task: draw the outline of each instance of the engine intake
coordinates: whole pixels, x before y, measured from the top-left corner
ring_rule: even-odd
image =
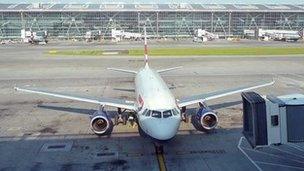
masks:
[[[93,115],[90,122],[91,128],[94,133],[98,135],[107,135],[111,134],[111,133],[113,129],[113,124],[111,120],[108,116],[106,112],[106,111],[101,110],[97,110]]]
[[[202,131],[208,131],[213,129],[217,126],[218,122],[218,118],[214,111],[207,107],[201,107],[197,112],[197,114],[193,116],[192,115],[192,120],[191,120],[193,125],[197,130]]]
[[[208,130],[213,129],[217,126],[218,120],[217,116],[216,114],[212,112],[208,112],[208,113],[203,114],[200,120],[200,122],[203,127],[204,128]]]

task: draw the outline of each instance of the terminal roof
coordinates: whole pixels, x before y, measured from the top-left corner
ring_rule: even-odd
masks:
[[[128,4],[124,3],[106,4],[53,4],[42,4],[38,3],[30,4],[6,4],[0,3],[0,11],[53,11],[57,12],[64,11],[76,11],[80,12],[93,11],[99,12],[97,11],[174,11],[205,11],[236,12],[290,12],[304,12],[304,4],[295,5],[283,4],[197,4],[184,3],[174,4],[175,3],[167,4]]]

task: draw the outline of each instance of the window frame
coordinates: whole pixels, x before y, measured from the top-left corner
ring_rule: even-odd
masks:
[[[150,117],[151,115],[151,110],[148,110],[145,115],[146,117]]]
[[[180,110],[176,109],[178,108],[173,108],[175,109],[172,109],[172,112],[173,116],[178,116],[180,114]]]
[[[173,116],[172,111],[173,110],[166,110],[162,112],[163,116],[163,118],[168,118]],[[171,115],[166,115],[165,117],[165,112],[169,112],[170,114]]]
[[[162,118],[162,112],[161,111],[153,110],[152,109],[151,114],[150,116],[156,118]],[[155,116],[153,116],[153,113],[159,113],[159,115]]]

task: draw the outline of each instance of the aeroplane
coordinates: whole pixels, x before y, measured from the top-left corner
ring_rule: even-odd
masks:
[[[134,77],[136,100],[134,101],[101,97],[102,98],[90,97],[85,97],[53,92],[31,88],[23,88],[15,87],[15,90],[68,99],[97,104],[101,107],[91,116],[90,127],[95,134],[102,136],[111,134],[114,126],[120,123],[126,124],[129,119],[132,118],[137,122],[140,135],[143,133],[156,140],[162,141],[171,139],[177,134],[180,125],[182,121],[187,121],[186,107],[193,104],[199,104],[199,108],[192,118],[192,123],[199,131],[209,131],[215,129],[218,123],[218,117],[216,113],[206,105],[205,101],[222,97],[250,90],[272,85],[275,81],[261,83],[254,85],[217,91],[209,93],[202,94],[176,99],[163,79],[160,74],[182,68],[180,67],[176,67],[158,70],[155,70],[149,66],[148,59],[148,55],[146,30],[144,27],[144,66],[137,71],[114,68],[107,68],[111,70],[133,75]],[[108,106],[117,108],[117,113],[115,113],[114,124],[105,108]],[[132,112],[125,112],[126,110]]]

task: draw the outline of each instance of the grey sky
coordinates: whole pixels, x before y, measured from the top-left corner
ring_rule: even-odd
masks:
[[[219,3],[226,4],[224,3],[232,4],[230,3],[246,4],[244,3],[253,4],[304,4],[304,0],[156,0],[152,1],[142,0],[0,0],[0,3],[39,3],[37,2],[46,3],[96,3],[124,3],[151,3],[155,4],[156,3],[160,4],[169,3],[200,3],[204,4],[215,3]]]

